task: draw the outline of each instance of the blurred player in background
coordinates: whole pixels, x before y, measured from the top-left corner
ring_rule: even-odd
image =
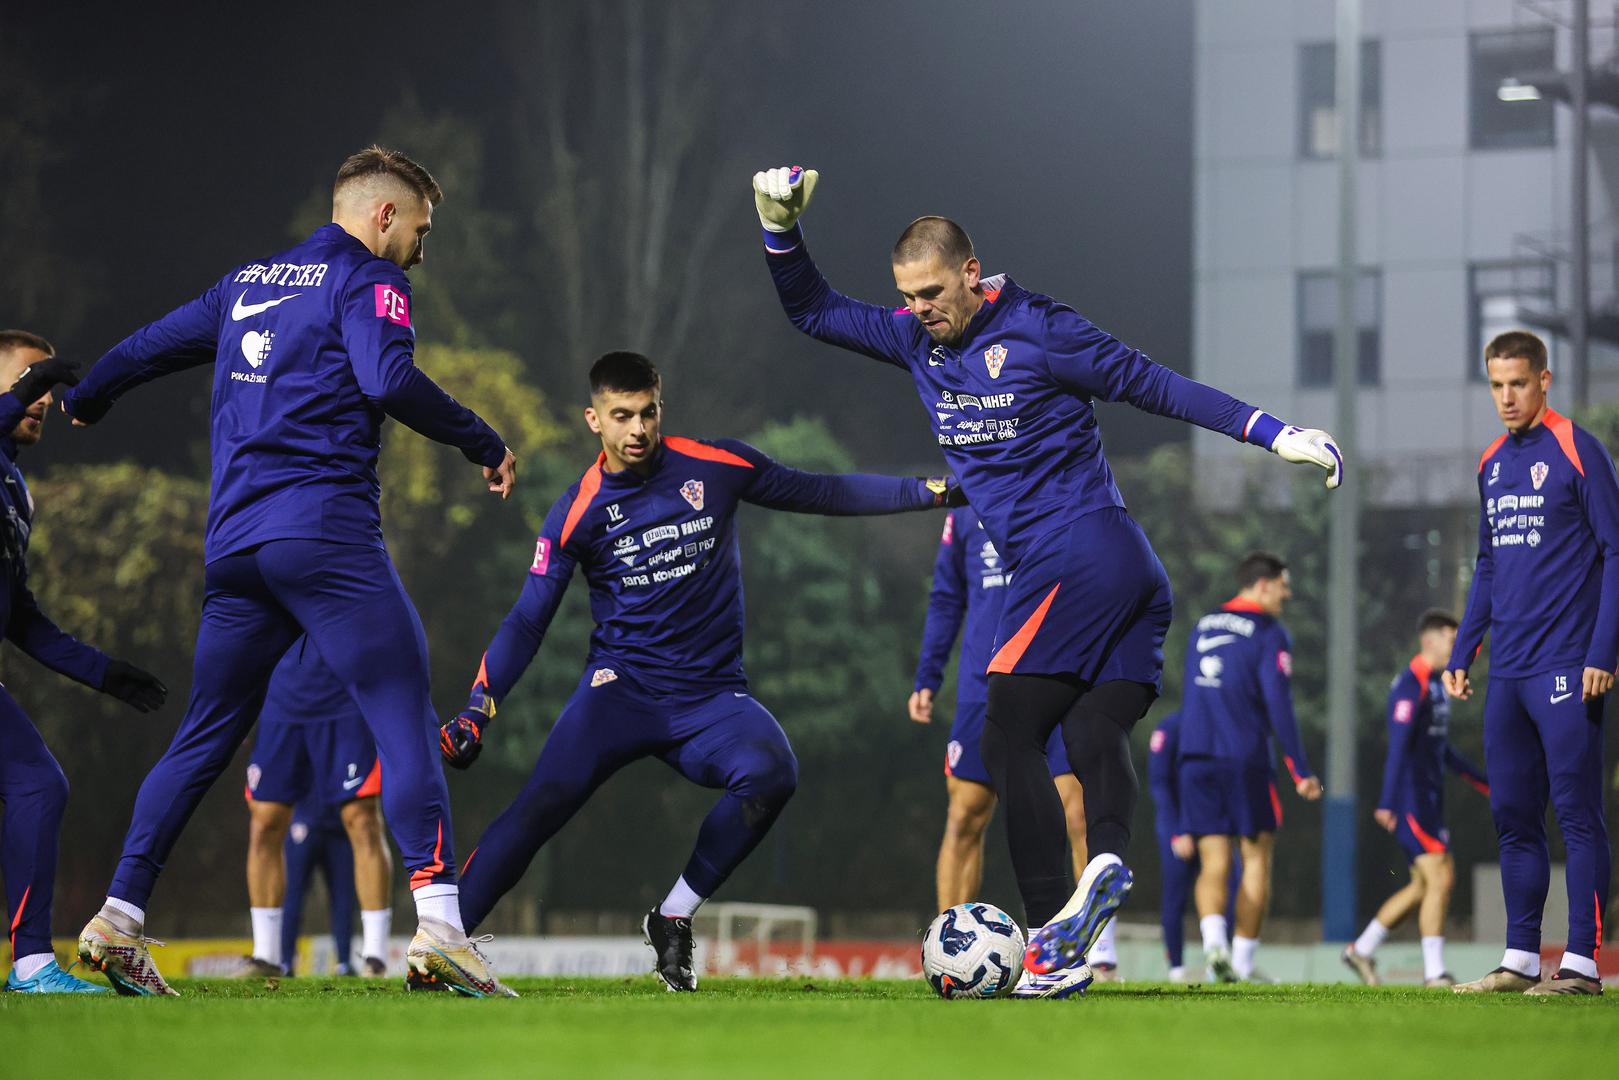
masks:
[[[1388,745],[1383,785],[1374,816],[1380,826],[1394,834],[1410,863],[1412,881],[1385,901],[1356,941],[1346,947],[1342,960],[1368,985],[1380,984],[1373,953],[1391,931],[1413,912],[1417,911],[1424,965],[1424,986],[1449,987],[1456,983],[1443,964],[1444,926],[1454,879],[1454,865],[1443,810],[1443,776],[1447,766],[1487,796],[1490,790],[1482,772],[1454,749],[1448,738],[1449,704],[1441,680],[1432,677],[1449,660],[1455,641],[1458,621],[1446,612],[1430,610],[1419,619],[1419,652],[1391,684],[1387,709]]]
[[[1159,846],[1162,887],[1160,910],[1162,940],[1165,948],[1169,982],[1188,982],[1184,964],[1184,918],[1201,866],[1194,837],[1185,828],[1180,806],[1179,772],[1180,712],[1169,713],[1155,728],[1149,742],[1148,781],[1155,805],[1155,829]],[[1240,851],[1234,851],[1228,884],[1227,919],[1233,922],[1236,897],[1240,889],[1242,870]]]
[[[576,567],[585,573],[595,625],[584,675],[548,735],[533,772],[517,799],[485,830],[463,870],[463,905],[468,927],[476,927],[521,877],[537,852],[614,772],[638,759],[655,756],[696,784],[726,791],[702,823],[686,867],[668,894],[642,921],[658,975],[670,991],[696,991],[691,918],[763,838],[797,787],[797,761],[780,725],[750,693],[742,665],[743,615],[740,557],[734,515],[742,502],[801,513],[870,515],[922,510],[959,502],[959,489],[951,481],[864,475],[818,475],[786,468],[739,440],[702,441],[662,435],[661,378],[652,362],[640,354],[612,351],[599,359],[590,370],[591,403],[583,415],[602,445],[597,461],[551,506],[523,590],[485,651],[467,708],[444,725],[440,739],[445,758],[454,767],[467,768],[481,752],[482,734],[534,658]]]
[[[1269,901],[1275,834],[1281,822],[1281,805],[1273,782],[1271,736],[1274,732],[1298,795],[1314,802],[1323,790],[1307,763],[1291,701],[1292,643],[1280,617],[1291,592],[1290,574],[1284,561],[1270,553],[1254,552],[1237,565],[1238,595],[1196,622],[1187,645],[1179,747],[1180,811],[1185,831],[1195,837],[1200,868],[1194,891],[1209,978],[1215,981],[1263,980],[1255,974],[1255,956]],[[1243,868],[1233,936],[1227,938],[1227,884],[1235,851],[1240,847]]]
[[[1588,995],[1602,992],[1597,959],[1611,867],[1603,800],[1602,735],[1604,701],[1619,666],[1619,486],[1612,459],[1601,442],[1550,408],[1546,397],[1552,380],[1544,342],[1529,332],[1499,334],[1485,349],[1486,370],[1493,401],[1507,431],[1486,449],[1479,464],[1479,554],[1463,620],[1443,677],[1445,692],[1464,701],[1472,693],[1468,670],[1489,634],[1491,648],[1489,682],[1484,703],[1485,753],[1508,921],[1506,949],[1500,966],[1476,980],[1456,986],[1455,991]],[[1550,860],[1544,824],[1548,798],[1555,810],[1566,850],[1569,942],[1552,978],[1540,981],[1541,918],[1549,886]]]
[[[295,961],[305,898],[317,871],[323,876],[329,900],[329,923],[338,975],[352,975],[354,913],[357,906],[354,849],[337,806],[311,795],[296,804],[284,847],[286,884],[281,931],[281,952],[288,975],[296,974]],[[385,966],[386,936],[380,948],[371,942],[362,953],[362,973],[373,976],[385,973],[370,964],[374,958],[379,968]]]
[[[332,221],[289,250],[231,270],[204,294],[118,343],[62,401],[77,424],[95,423],[129,390],[166,374],[213,363],[210,506],[205,544],[205,591],[190,703],[173,742],[143,783],[105,905],[80,933],[79,956],[126,994],[172,994],[145,947],[145,905],[179,834],[260,713],[272,670],[294,641],[305,633],[337,677],[378,744],[388,822],[403,853],[418,914],[418,930],[406,956],[411,986],[449,987],[471,997],[508,995],[462,930],[447,792],[436,745],[424,630],[383,545],[377,467],[383,421],[390,416],[429,438],[455,447],[481,469],[489,490],[506,498],[515,482],[515,459],[497,433],[415,367],[408,270],[419,264],[441,190],[427,170],[399,152],[373,146],[345,160],[333,186]]]
[[[935,563],[915,683],[907,708],[912,721],[931,724],[934,701],[958,633],[961,637],[955,711],[945,761],[948,800],[947,821],[936,867],[937,904],[940,911],[976,899],[982,881],[984,838],[997,801],[979,749],[987,703],[987,668],[994,652],[994,634],[1000,618],[1007,577],[1004,563],[971,507],[959,507],[948,514]],[[1045,747],[1051,775],[1062,799],[1076,879],[1087,865],[1083,789],[1070,769],[1061,736],[1055,729]],[[1110,920],[1089,959],[1098,979],[1105,981],[1118,973],[1112,935],[1114,923]]]
[[[340,682],[304,636],[289,649],[274,670],[259,721],[257,738],[248,768],[246,796],[250,819],[247,873],[254,950],[238,972],[243,977],[278,974],[291,959],[283,948],[283,910],[291,905],[284,845],[295,816],[295,804],[310,801],[331,808],[347,835],[350,847],[347,891],[359,893],[363,931],[361,972],[368,976],[383,976],[391,916],[392,858],[385,838],[380,796],[382,785],[376,743]],[[338,957],[346,967],[350,956],[345,952]]]
[[[1071,993],[1089,979],[1085,958],[1133,882],[1124,860],[1138,788],[1128,734],[1157,696],[1172,598],[1165,570],[1125,506],[1102,450],[1093,401],[1126,401],[1145,411],[1185,420],[1327,470],[1329,488],[1341,481],[1342,457],[1326,432],[1293,428],[1243,402],[1163,368],[1049,297],[1027,291],[1004,275],[985,278],[966,231],[945,217],[921,217],[906,228],[891,251],[891,268],[904,306],[897,309],[856,301],[836,292],[814,266],[797,220],[811,199],[818,174],[792,167],[757,173],[753,185],[770,272],[789,320],[812,337],[909,370],[942,450],[1012,575],[991,664],[983,756],[1006,810],[1009,844],[1030,931],[1026,988]],[[1089,865],[1070,891],[1065,817],[1046,762],[1046,740],[1060,725],[1072,768],[1084,785]]]
[[[0,632],[20,650],[50,669],[147,712],[164,704],[167,689],[153,675],[82,643],[60,630],[40,609],[29,586],[26,559],[36,507],[16,461],[21,449],[39,443],[55,384],[77,382],[72,365],[55,357],[53,345],[33,332],[0,329],[0,385],[11,389],[0,394],[0,493],[5,517],[0,520],[0,606]],[[95,993],[105,989],[74,977],[59,966],[51,946],[52,905],[61,827],[68,794],[67,779],[30,719],[8,691],[0,686],[0,876],[4,877],[7,921],[13,964],[4,985],[5,990],[35,993]]]

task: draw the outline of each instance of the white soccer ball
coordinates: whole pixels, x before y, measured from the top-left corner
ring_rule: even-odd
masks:
[[[922,965],[925,978],[940,996],[949,999],[1000,997],[1010,993],[1022,973],[1025,948],[1025,935],[1012,918],[996,906],[978,902],[971,902],[951,908],[939,915],[927,929],[922,943]]]

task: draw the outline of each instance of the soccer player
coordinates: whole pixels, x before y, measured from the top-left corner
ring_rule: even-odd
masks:
[[[1161,367],[1053,299],[1024,289],[1004,275],[985,279],[967,233],[942,217],[921,217],[906,228],[890,253],[894,279],[904,305],[897,310],[853,300],[831,289],[809,256],[797,219],[808,203],[818,176],[794,167],[756,173],[753,185],[770,271],[788,317],[799,329],[821,340],[909,370],[943,452],[1012,574],[992,662],[983,755],[1005,809],[1012,859],[1032,936],[1025,969],[1036,979],[1064,969],[1083,982],[1084,956],[1129,889],[1131,877],[1123,862],[1137,790],[1128,734],[1157,694],[1172,600],[1164,569],[1124,505],[1103,452],[1092,401],[1127,401],[1146,411],[1182,419],[1326,469],[1330,488],[1342,478],[1342,457],[1327,433],[1288,426],[1262,411]],[[1072,767],[1085,787],[1089,863],[1070,897],[1065,853],[1065,820],[1045,759],[1046,739],[1060,724]]]
[[[464,769],[478,757],[484,732],[534,657],[576,568],[585,573],[595,623],[585,672],[546,740],[533,772],[517,799],[486,829],[463,869],[463,913],[473,929],[522,875],[539,849],[615,771],[639,758],[656,757],[696,784],[725,791],[702,824],[689,862],[668,895],[644,917],[643,930],[656,955],[656,972],[670,991],[694,991],[691,917],[762,839],[797,786],[797,763],[787,738],[771,714],[751,696],[742,666],[743,606],[735,512],[742,502],[805,513],[867,515],[926,509],[960,499],[954,482],[864,475],[817,475],[786,468],[738,440],[701,441],[662,434],[661,377],[650,360],[634,352],[610,352],[592,365],[586,422],[602,443],[597,460],[553,505],[544,522],[523,590],[486,649],[466,709],[444,724],[440,741],[447,762]]]
[[[489,489],[506,498],[515,480],[515,460],[498,434],[415,367],[408,270],[418,264],[441,190],[426,169],[397,151],[372,146],[343,162],[333,188],[333,221],[291,249],[232,270],[197,298],[117,344],[62,402],[77,424],[95,423],[129,390],[160,375],[213,363],[211,497],[205,545],[205,593],[190,702],[174,740],[143,783],[107,902],[79,936],[80,957],[126,994],[173,994],[149,956],[143,932],[149,894],[180,832],[261,711],[271,670],[298,637],[306,633],[356,707],[378,744],[386,814],[409,873],[420,926],[407,954],[410,984],[483,997],[507,993],[462,930],[446,785],[436,751],[424,631],[383,545],[376,467],[383,421],[389,415],[423,435],[456,447],[482,470]]]
[[[1173,712],[1164,717],[1153,731],[1149,742],[1148,781],[1155,805],[1155,830],[1159,845],[1162,886],[1160,909],[1162,939],[1165,947],[1169,981],[1179,983],[1187,982],[1184,964],[1184,914],[1200,869],[1195,840],[1184,825],[1180,808],[1179,765],[1180,712]],[[1240,854],[1234,853],[1228,884],[1227,919],[1234,919],[1235,900],[1240,888],[1242,865]]]
[[[961,636],[955,711],[944,766],[948,798],[947,821],[935,869],[939,911],[973,900],[981,883],[985,834],[997,800],[979,749],[987,701],[987,668],[994,651],[994,638],[1007,578],[1004,562],[971,507],[959,507],[947,516],[935,564],[914,688],[908,702],[909,718],[918,723],[931,723],[935,696],[956,637]],[[1048,765],[1063,804],[1075,877],[1082,873],[1086,861],[1083,789],[1072,773],[1060,735],[1054,730],[1046,745]],[[1092,967],[1100,980],[1116,974],[1116,956],[1093,957]],[[1098,954],[1112,942],[1111,921],[1098,943]]]
[[[12,387],[0,395],[0,496],[5,516],[0,519],[0,569],[6,585],[0,592],[0,628],[13,645],[53,671],[117,698],[144,713],[162,706],[167,690],[155,676],[82,643],[63,632],[41,611],[29,586],[26,559],[36,507],[16,461],[20,450],[40,442],[54,384],[78,381],[71,364],[55,357],[52,345],[45,338],[22,330],[0,330],[0,385]],[[59,966],[51,947],[52,904],[61,825],[68,794],[67,779],[28,716],[7,690],[0,686],[0,874],[4,877],[7,921],[13,962],[4,989],[32,993],[99,993],[105,989],[70,975]]]
[[[1455,991],[1585,995],[1601,993],[1597,956],[1610,879],[1610,852],[1603,807],[1602,732],[1604,701],[1619,666],[1619,486],[1611,456],[1601,442],[1550,408],[1546,398],[1552,381],[1544,342],[1532,333],[1511,330],[1492,339],[1484,352],[1491,396],[1506,430],[1482,455],[1477,477],[1481,507],[1478,556],[1467,606],[1443,679],[1445,692],[1464,701],[1472,692],[1468,671],[1488,633],[1491,641],[1490,674],[1484,709],[1484,743],[1508,923],[1506,949],[1500,966],[1476,980],[1455,986]],[[1551,870],[1544,823],[1547,798],[1555,808],[1566,851],[1569,941],[1554,977],[1540,982],[1540,930]]]
[[[1291,701],[1292,644],[1280,617],[1292,590],[1286,562],[1271,553],[1253,552],[1237,566],[1238,595],[1195,623],[1186,651],[1180,738],[1180,811],[1185,831],[1195,838],[1200,867],[1195,887],[1195,900],[1210,980],[1225,982],[1255,979],[1254,960],[1269,901],[1274,839],[1282,814],[1273,778],[1270,736],[1274,733],[1298,795],[1314,802],[1323,788],[1308,766]],[[1227,937],[1227,885],[1234,851],[1240,847],[1243,868],[1233,936]]]
[[[350,840],[349,892],[358,891],[362,909],[362,972],[370,977],[384,975],[387,940],[391,925],[391,853],[386,843],[379,796],[382,788],[376,744],[342,685],[305,638],[300,638],[280,660],[271,678],[248,771],[246,796],[250,818],[248,881],[254,950],[238,971],[242,977],[279,974],[288,958],[282,948],[283,909],[291,906],[284,844],[295,815],[295,804],[312,796],[318,804],[333,808]],[[347,965],[347,952],[339,957]]]
[[[337,806],[316,797],[307,797],[296,805],[285,843],[286,884],[281,935],[281,951],[288,974],[295,974],[294,962],[306,891],[317,870],[324,876],[330,909],[330,927],[338,975],[351,975],[353,916],[357,904],[354,849]],[[373,942],[363,952],[362,972],[370,977],[384,973],[371,964],[384,965],[386,939],[379,949]]]
[[[1346,947],[1342,959],[1368,985],[1380,984],[1373,953],[1392,929],[1417,910],[1424,964],[1424,986],[1449,987],[1456,983],[1443,964],[1444,924],[1454,880],[1454,868],[1443,811],[1443,771],[1447,766],[1487,796],[1490,792],[1483,773],[1450,745],[1448,737],[1449,705],[1441,680],[1431,678],[1450,658],[1457,632],[1457,620],[1445,611],[1429,610],[1418,623],[1419,652],[1392,682],[1387,705],[1388,746],[1383,787],[1373,816],[1380,826],[1394,834],[1411,865],[1411,882],[1386,900],[1355,942]]]

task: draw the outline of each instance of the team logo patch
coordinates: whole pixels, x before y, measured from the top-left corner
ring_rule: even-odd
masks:
[[[289,832],[289,837],[292,843],[296,845],[300,845],[306,842],[309,834],[309,828],[306,822],[300,821],[294,821],[290,827]]]
[[[537,539],[534,558],[530,572],[536,574],[544,574],[548,571],[551,542],[545,536]]]
[[[997,343],[985,350],[984,356],[988,372],[992,379],[998,378],[1007,356],[1007,350],[1002,344]]]
[[[1549,475],[1549,466],[1543,461],[1532,465],[1530,469],[1530,476],[1534,490],[1539,490]]]
[[[699,480],[693,479],[685,482],[680,489],[680,493],[694,510],[701,511],[704,507],[704,483]]]
[[[946,516],[941,538],[941,544],[945,545],[949,545],[953,543],[954,520],[954,515],[950,514]]]
[[[1166,734],[1161,730],[1154,730],[1151,735],[1149,744],[1150,752],[1155,753],[1161,752],[1167,740]]]
[[[1292,660],[1291,653],[1286,650],[1279,650],[1276,659],[1277,668],[1283,675],[1290,678],[1293,672]]]
[[[374,285],[375,316],[402,326],[410,327],[409,306],[406,296],[387,285],[379,283]]]
[[[247,786],[250,791],[255,791],[262,778],[262,768],[257,764],[249,764],[247,771]]]
[[[1396,704],[1393,716],[1395,722],[1405,724],[1411,721],[1414,709],[1412,701],[1408,699],[1402,699]]]
[[[592,676],[591,687],[598,687],[617,679],[616,672],[608,668],[598,668]]]
[[[953,740],[947,745],[946,766],[947,773],[952,772],[958,765],[963,752],[962,744],[958,741]]]
[[[243,355],[252,368],[256,369],[265,362],[273,346],[274,332],[250,330],[244,334],[241,344]]]

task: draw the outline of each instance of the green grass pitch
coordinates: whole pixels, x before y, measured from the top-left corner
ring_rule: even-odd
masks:
[[[0,1076],[112,1076],[369,1077],[373,1076],[736,1077],[1080,1077],[1265,1076],[1354,1078],[1596,1075],[1619,1062],[1619,1000],[1470,996],[1402,988],[1108,986],[1069,1001],[944,1002],[919,982],[707,979],[698,995],[669,995],[647,979],[514,979],[520,1000],[478,1001],[403,992],[399,983],[311,978],[264,981],[178,980],[179,1000],[0,995]]]

